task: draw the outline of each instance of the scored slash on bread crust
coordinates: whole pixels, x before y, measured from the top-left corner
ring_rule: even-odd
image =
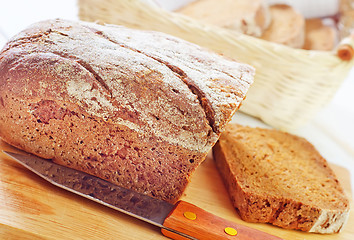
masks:
[[[239,107],[253,79],[254,69],[248,65],[232,61],[180,39],[161,33],[135,30],[113,25],[101,25],[85,22],[76,22],[57,19],[40,22],[32,25],[12,38],[5,46],[0,55],[0,135],[3,140],[26,151],[62,164],[97,176],[117,184],[173,203],[180,197],[196,167],[203,161],[234,113]]]
[[[234,206],[244,221],[268,223],[284,228],[321,233],[332,233],[339,232],[349,216],[349,201],[333,172],[326,161],[308,141],[300,137],[276,130],[246,127],[236,124],[229,124],[214,147],[213,152],[217,167],[225,183]]]

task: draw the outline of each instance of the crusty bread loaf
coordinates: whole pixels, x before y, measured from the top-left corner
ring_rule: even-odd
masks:
[[[303,138],[276,130],[246,127],[235,124],[229,124],[226,129],[221,135],[219,140],[213,149],[214,159],[226,185],[233,203],[244,221],[270,223],[280,227],[318,233],[334,233],[340,231],[349,214],[349,202],[335,175],[324,158],[318,152],[313,145]]]
[[[253,79],[254,69],[247,65],[232,61],[182,40],[162,33],[140,31],[112,25],[106,26],[83,22],[74,22],[57,19],[37,23],[15,36],[9,41],[0,54],[0,135],[3,140],[26,151],[62,164],[97,176],[117,184],[173,203],[180,197],[196,167],[201,163],[242,101]]]
[[[337,41],[337,34],[335,28],[330,26],[324,25],[323,20],[318,18],[314,18],[316,19],[306,19],[305,36],[305,42],[303,48],[303,49],[310,50],[315,50],[328,51],[333,50],[335,46]]]
[[[178,10],[177,12],[201,21],[207,23],[230,29],[243,33],[259,37],[270,24],[270,16],[268,6],[264,0],[255,0],[251,1],[247,0],[198,0],[193,2]]]
[[[271,14],[271,21],[270,26],[266,29],[261,37],[262,39],[273,42],[289,46],[295,48],[302,48],[304,44],[305,28],[305,20],[303,16],[299,13],[294,10],[291,6],[283,4],[272,5],[269,9]]]

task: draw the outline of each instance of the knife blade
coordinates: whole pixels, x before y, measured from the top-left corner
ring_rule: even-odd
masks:
[[[119,186],[83,172],[57,164],[28,153],[18,153],[3,151],[7,155],[28,169],[49,182],[54,185],[129,215],[154,225],[160,228],[163,235],[173,239],[190,239],[194,240],[199,239],[203,240],[214,239],[237,239],[241,240],[260,239],[264,239],[277,240],[281,238],[252,228],[229,221],[208,212],[192,204],[182,201],[177,202],[175,205]]]

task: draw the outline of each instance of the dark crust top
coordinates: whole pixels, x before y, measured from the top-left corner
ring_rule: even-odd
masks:
[[[247,65],[228,60],[218,55],[207,51],[195,45],[162,33],[134,30],[119,26],[105,26],[84,22],[75,22],[57,19],[36,23],[12,38],[0,53],[0,85],[13,92],[21,91],[18,86],[23,83],[25,87],[19,94],[29,98],[34,97],[42,97],[73,102],[84,108],[90,113],[111,122],[125,125],[143,134],[155,134],[165,140],[184,147],[203,152],[210,148],[240,105],[253,79],[254,69]],[[12,79],[9,85],[7,79]]]

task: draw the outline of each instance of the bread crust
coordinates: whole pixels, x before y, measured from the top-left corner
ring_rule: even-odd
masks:
[[[237,31],[238,32],[253,36],[260,37],[262,34],[268,27],[271,21],[271,17],[269,11],[268,6],[264,0],[255,0],[251,1],[245,0],[221,0],[217,1],[211,0],[198,0],[189,4],[177,11],[177,12],[193,18],[202,22]]]
[[[276,4],[269,7],[270,12],[272,19],[269,28],[266,29],[261,37],[261,39],[289,46],[295,48],[302,48],[304,44],[305,38],[305,20],[303,16],[299,13],[294,10],[291,6],[283,4]]]
[[[284,228],[301,230],[309,232],[326,233],[338,233],[347,220],[349,209],[349,201],[334,174],[326,162],[309,142],[302,138],[275,130],[245,127],[235,124],[230,124],[222,135],[213,149],[213,154],[218,169],[221,174],[234,206],[244,221],[268,223]],[[299,153],[291,152],[295,149],[288,148],[289,152],[278,152],[285,150],[280,146],[288,142],[297,142],[301,148],[296,148]],[[294,158],[302,153],[298,164],[284,158]],[[312,176],[304,177],[306,174],[311,175],[311,170],[321,172]],[[303,171],[305,175],[297,175],[293,173]],[[269,154],[267,148],[272,149],[273,155]],[[329,194],[327,197],[320,194]],[[284,178],[279,176],[284,174]]]
[[[58,19],[36,23],[12,38],[0,53],[0,111],[4,113],[0,117],[0,135],[3,140],[24,150],[73,168],[84,171],[125,187],[171,202],[176,202],[181,195],[195,169],[203,160],[242,101],[253,78],[254,68],[224,58],[182,40],[160,33],[139,31],[117,26],[104,26],[91,23],[69,21]]]
[[[309,50],[313,50],[328,51],[333,50],[336,45],[337,41],[337,34],[336,30],[334,26],[328,26],[324,24],[322,19],[316,18],[314,19],[306,19],[305,36],[305,42],[303,48],[304,49]]]

